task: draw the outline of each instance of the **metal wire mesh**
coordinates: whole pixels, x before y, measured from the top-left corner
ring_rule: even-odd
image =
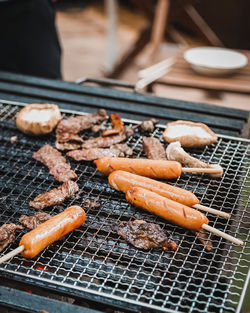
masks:
[[[87,218],[84,225],[48,247],[32,260],[25,259],[20,255],[0,266],[0,275],[15,274],[24,282],[31,278],[36,282],[43,281],[59,289],[65,287],[68,292],[73,291],[81,296],[99,295],[102,302],[120,300],[119,305],[126,308],[129,303],[134,305],[134,310],[144,307],[167,312],[171,310],[179,312],[235,312],[246,280],[249,263],[249,230],[247,224],[250,218],[249,205],[250,178],[249,171],[250,157],[249,152],[249,141],[226,137],[219,137],[218,143],[203,148],[188,151],[194,156],[212,163],[219,163],[224,169],[223,179],[213,179],[203,175],[184,174],[178,179],[167,182],[187,189],[195,193],[204,205],[230,213],[232,217],[228,220],[209,214],[210,225],[244,240],[245,246],[238,247],[216,236],[210,235],[214,248],[208,252],[194,234],[137,208],[125,201],[124,195],[110,187],[105,176],[97,172],[93,162],[77,162],[70,160],[71,165],[78,175],[77,181],[81,191],[75,198],[66,200],[62,205],[43,210],[53,215],[59,213],[71,204],[83,206],[86,199],[96,200],[101,204],[99,208],[86,209]],[[54,144],[55,136],[29,137],[18,131],[15,126],[15,115],[21,109],[18,105],[2,103],[0,107],[0,209],[1,223],[17,223],[22,214],[32,215],[36,212],[28,204],[35,196],[59,185],[48,172],[47,168],[32,158],[32,154],[45,144]],[[140,219],[159,224],[179,246],[176,252],[165,252],[158,250],[141,251],[127,243],[112,229],[117,222]],[[134,150],[134,157],[144,156],[141,143],[142,137],[138,132],[127,141]],[[26,230],[22,230],[17,236],[16,241],[5,249],[2,254],[16,247],[21,237]],[[158,126],[151,135],[162,140],[163,127]],[[17,142],[10,143],[11,136],[18,136]]]

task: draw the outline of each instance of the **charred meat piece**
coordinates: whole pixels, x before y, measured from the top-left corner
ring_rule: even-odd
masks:
[[[22,215],[19,219],[19,222],[29,229],[33,229],[37,227],[37,226],[50,219],[51,217],[48,213],[42,212],[38,212],[33,216]]]
[[[117,149],[111,147],[110,149],[100,148],[93,148],[77,150],[68,151],[66,155],[72,158],[77,161],[85,160],[87,161],[91,161],[99,158],[104,156],[113,157],[118,157],[120,153],[121,152]]]
[[[208,239],[208,234],[202,231],[196,232],[194,231],[193,233],[197,236],[198,240],[205,246],[206,251],[208,251],[208,252],[212,250],[213,246],[212,241]]]
[[[82,148],[84,149],[97,148],[104,148],[109,147],[115,144],[125,141],[126,139],[134,134],[134,130],[132,128],[126,127],[125,127],[124,131],[116,135],[104,137],[100,136],[101,137],[92,138],[88,140],[87,140],[82,144]]]
[[[50,169],[50,174],[54,176],[55,179],[61,182],[65,182],[72,179],[76,179],[77,178],[77,174],[72,170],[71,171],[70,165],[66,163],[66,159],[62,156],[61,152],[60,152],[49,145],[45,145],[33,154],[33,158],[41,162]]]
[[[13,224],[15,223],[11,223],[9,224],[5,224],[0,227],[0,251],[1,251],[9,244],[13,242],[14,242],[15,238],[15,234],[17,229],[21,229],[24,227],[17,225]]]
[[[169,144],[166,150],[166,152],[168,160],[178,161],[179,162],[183,165],[187,167],[194,168],[214,168],[218,169],[219,173],[217,174],[207,174],[213,177],[220,177],[223,175],[223,171],[222,167],[218,164],[208,164],[204,162],[189,155],[181,146],[180,142],[177,141]]]
[[[71,140],[77,141],[81,137],[77,136],[73,136],[75,133],[75,135],[81,131],[89,129],[94,125],[106,120],[107,116],[106,110],[102,109],[100,109],[97,113],[84,115],[82,116],[71,117],[67,119],[62,120],[58,125],[56,131],[57,142],[67,142]]]
[[[116,157],[128,155],[132,155],[133,151],[130,147],[125,144],[119,144],[112,146],[108,149],[102,148],[93,148],[77,150],[69,151],[66,155],[77,161],[85,160],[89,161],[97,159],[105,156],[110,157]]]
[[[156,138],[152,137],[143,137],[143,141],[142,142],[144,151],[148,159],[162,160],[166,160],[166,153],[164,148],[160,141]]]
[[[92,201],[88,199],[86,201],[85,199],[84,207],[87,208],[96,208],[100,207],[100,205],[97,201],[96,203],[96,200]]]
[[[56,140],[57,138],[56,143],[65,143],[65,144],[70,142],[71,143],[75,144],[79,143],[78,144],[83,142],[83,140],[80,136],[76,134],[70,133],[64,132],[66,133],[58,133],[56,138]]]
[[[55,143],[55,147],[59,150],[63,151],[66,150],[75,150],[81,148],[81,144],[79,143],[75,143],[67,142],[61,143],[56,141]]]
[[[206,125],[202,123],[197,123],[188,121],[178,120],[179,121],[172,122],[167,124],[165,129],[163,135],[164,140],[170,143],[173,142],[179,141],[183,147],[202,147],[206,145],[209,145],[217,141],[217,137],[215,133]]]
[[[140,128],[142,132],[153,132],[155,127],[155,124],[159,123],[157,122],[159,121],[153,118],[152,119],[145,121],[141,122],[139,125]]]
[[[91,128],[91,132],[95,134],[101,133],[102,132],[106,130],[106,126],[105,128],[104,124],[99,124],[101,125],[95,125]]]
[[[120,151],[119,156],[120,157],[131,156],[133,153],[133,149],[130,147],[125,143],[121,144],[116,144],[112,147]]]
[[[110,116],[112,127],[112,129],[109,129],[103,132],[102,135],[103,137],[112,135],[116,135],[123,131],[124,129],[123,123],[121,119],[119,114],[115,113],[111,114]]]
[[[167,250],[176,250],[178,246],[174,241],[168,239],[166,235],[161,229],[159,225],[152,223],[148,223],[143,220],[133,220],[135,221],[123,222],[119,224],[121,225],[115,226],[115,229],[119,235],[123,237],[127,241],[131,244],[138,248],[146,250],[151,248],[155,248],[159,247],[166,251]]]
[[[78,187],[77,183],[69,180],[69,181],[63,183],[60,187],[56,188],[44,193],[37,196],[34,200],[29,202],[29,205],[37,209],[42,209],[46,207],[54,205],[61,204],[65,199],[70,198],[76,193],[79,191],[79,187]]]

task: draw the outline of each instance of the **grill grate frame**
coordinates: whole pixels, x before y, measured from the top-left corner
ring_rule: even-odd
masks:
[[[240,247],[227,243],[224,239],[211,235],[214,246],[212,252],[207,252],[193,234],[160,218],[138,209],[126,202],[123,195],[110,187],[105,177],[97,171],[91,162],[80,163],[70,160],[70,164],[79,176],[77,181],[82,191],[76,198],[67,200],[60,206],[44,209],[45,212],[56,214],[72,204],[83,205],[85,200],[99,197],[100,209],[86,209],[87,220],[83,226],[48,247],[32,260],[25,259],[20,255],[0,266],[0,276],[11,275],[24,282],[32,280],[34,284],[46,283],[48,287],[75,293],[82,297],[90,297],[99,296],[100,301],[107,302],[136,311],[143,307],[168,312],[172,310],[176,312],[235,312],[247,277],[249,247],[249,232],[244,220],[250,218],[249,205],[250,176],[249,172],[250,156],[249,151],[250,141],[226,136],[219,136],[218,142],[203,149],[190,150],[193,156],[200,158],[209,162],[220,163],[225,172],[222,179],[212,179],[203,175],[186,174],[175,180],[168,181],[168,183],[187,189],[195,193],[203,204],[232,214],[232,218],[228,220],[208,214],[210,225],[244,240],[246,245]],[[37,195],[59,185],[48,172],[47,168],[40,163],[32,159],[32,153],[47,143],[53,145],[55,138],[54,134],[43,137],[29,137],[19,132],[15,126],[15,116],[21,106],[14,103],[3,101],[0,105],[0,172],[1,176],[0,187],[0,209],[1,223],[18,222],[18,218],[23,214],[32,214],[36,211],[28,206],[28,202]],[[115,222],[134,219],[144,219],[149,222],[156,222],[180,245],[176,252],[164,252],[159,250],[141,251],[131,246],[121,239],[111,228]],[[141,147],[141,136],[138,134],[128,140],[128,144],[134,148],[134,157],[144,156]],[[4,250],[1,255],[16,247],[25,230],[18,234],[16,241]],[[162,140],[163,126],[159,125],[151,135]],[[18,136],[18,141],[12,145],[10,141],[11,136]],[[64,111],[65,116],[82,112]],[[128,125],[135,121],[125,120]]]

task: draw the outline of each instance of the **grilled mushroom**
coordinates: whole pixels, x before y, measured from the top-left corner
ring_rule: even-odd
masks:
[[[42,135],[50,133],[57,125],[61,118],[61,114],[58,106],[54,104],[29,104],[22,109],[16,116],[16,125],[19,130],[26,134],[31,135]]]
[[[215,133],[206,125],[202,123],[198,123],[187,121],[179,120],[174,122],[168,123],[164,132],[163,135],[164,140],[170,143],[172,142],[179,141],[183,147],[200,147],[214,143],[217,141],[217,137]]]

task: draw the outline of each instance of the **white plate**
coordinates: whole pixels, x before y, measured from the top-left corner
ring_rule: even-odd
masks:
[[[188,50],[184,53],[184,58],[191,66],[195,71],[201,74],[212,76],[225,75],[230,74],[239,69],[245,66],[248,62],[247,57],[240,53],[229,49],[213,47],[201,47],[197,48],[193,48]]]

